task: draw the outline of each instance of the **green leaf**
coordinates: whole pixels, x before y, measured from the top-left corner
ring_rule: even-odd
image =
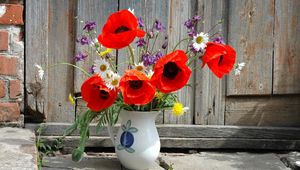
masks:
[[[136,151],[132,148],[125,148],[126,151],[130,153],[134,153]]]
[[[131,120],[128,120],[126,124],[126,129],[129,129],[131,126]]]
[[[78,162],[82,160],[84,153],[83,149],[79,147],[80,148],[76,148],[72,153],[72,160],[76,162]]]

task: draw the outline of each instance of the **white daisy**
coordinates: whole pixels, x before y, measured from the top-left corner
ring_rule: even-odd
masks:
[[[203,50],[206,48],[206,44],[209,40],[209,35],[205,33],[201,32],[201,33],[196,35],[196,36],[193,37],[193,43],[192,45],[194,49],[198,51]]]
[[[103,78],[107,76],[105,75],[110,71],[110,67],[108,62],[106,60],[102,59],[98,59],[96,60],[95,61],[95,65],[94,63],[95,67],[94,72],[98,74]]]
[[[35,66],[38,70],[38,75],[41,80],[43,80],[44,72],[43,68],[41,66],[37,64],[35,64]]]
[[[134,16],[134,9],[128,8],[128,11],[132,13]]]
[[[146,69],[145,65],[141,62],[137,64],[135,64],[134,69],[135,69],[141,72],[145,72],[146,70]]]
[[[115,73],[113,73],[111,77],[109,78],[111,79],[106,79],[106,85],[109,89],[113,90],[111,89],[116,89],[119,85],[121,77],[119,77],[121,76]]]
[[[242,70],[245,65],[245,62],[240,62],[242,63],[235,64],[235,68],[234,69],[235,75],[240,75],[240,74]]]

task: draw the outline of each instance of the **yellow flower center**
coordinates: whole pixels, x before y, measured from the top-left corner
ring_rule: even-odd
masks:
[[[183,114],[184,112],[183,105],[182,104],[177,102],[178,103],[174,103],[173,107],[173,111],[172,109],[174,115],[177,116],[179,116]]]
[[[117,79],[114,79],[114,81],[113,79],[111,83],[113,86],[117,86],[119,82],[119,80]]]
[[[104,72],[105,71],[107,70],[107,66],[103,64],[104,65],[102,65],[99,67],[100,71]]]
[[[200,36],[196,38],[196,42],[199,44],[203,42],[203,37]]]
[[[136,70],[141,71],[145,70],[144,69],[143,66],[138,65],[137,67],[136,65]]]

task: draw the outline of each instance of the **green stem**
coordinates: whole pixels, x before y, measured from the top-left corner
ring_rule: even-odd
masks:
[[[172,50],[172,52],[176,50],[175,49],[180,45],[181,42],[191,39],[189,38],[185,38],[181,40],[175,45],[175,46]]]
[[[133,49],[131,45],[128,45],[128,47],[131,57],[132,63],[131,63],[133,66],[134,62],[134,54]]]
[[[160,33],[157,33],[154,40],[151,50],[151,54],[152,53],[157,39],[159,34]]]
[[[82,72],[87,76],[90,77],[91,75],[86,71],[82,68],[70,63],[60,62],[62,63],[59,63],[52,65],[48,67],[45,68],[50,68],[60,65],[66,65],[71,66],[78,69]]]

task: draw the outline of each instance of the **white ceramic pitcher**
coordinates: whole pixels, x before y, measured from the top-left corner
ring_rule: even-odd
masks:
[[[160,150],[160,141],[158,133],[155,124],[155,119],[159,112],[159,111],[142,112],[140,111],[130,111],[122,110],[120,113],[121,125],[116,136],[113,134],[112,127],[108,127],[109,133],[112,140],[115,146],[115,151],[122,165],[129,169],[136,170],[144,170],[149,168],[153,165],[159,154]]]

